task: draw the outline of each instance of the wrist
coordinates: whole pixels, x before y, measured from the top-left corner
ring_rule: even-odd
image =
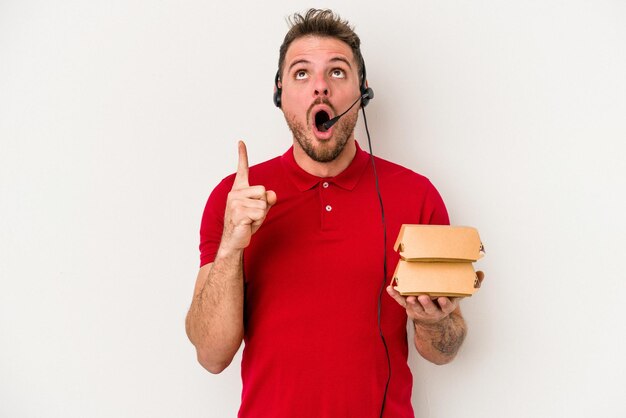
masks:
[[[438,320],[431,320],[429,321],[421,319],[415,318],[413,320],[414,327],[423,329],[429,331],[437,331],[442,329],[450,320],[450,315],[445,317]]]
[[[215,261],[222,260],[235,260],[240,261],[243,255],[244,248],[234,248],[226,246],[220,245],[216,254]]]

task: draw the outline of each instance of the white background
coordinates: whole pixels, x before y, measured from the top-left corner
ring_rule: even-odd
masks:
[[[312,6],[302,1],[239,2],[118,0],[100,2],[0,0],[0,417],[235,417],[240,396],[239,357],[222,375],[212,376],[198,365],[183,328],[198,266],[198,228],[205,201],[216,182],[236,169],[236,139],[246,139],[252,164],[284,152],[291,140],[280,111],[270,103],[279,47],[286,30],[285,16]],[[437,1],[431,0],[356,2],[352,0],[312,5],[332,7],[356,25],[376,97],[367,109],[375,153],[429,176],[446,201],[453,224],[477,226],[488,252],[478,265],[488,275],[480,292],[462,303],[470,331],[462,351],[452,364],[438,368],[413,355],[410,362],[415,376],[414,403],[417,417],[625,417],[624,245],[626,104],[626,2],[618,0]],[[365,135],[360,121],[357,136],[364,145]]]

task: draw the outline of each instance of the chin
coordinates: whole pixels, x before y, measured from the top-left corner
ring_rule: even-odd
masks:
[[[328,163],[337,159],[342,153],[350,138],[352,138],[355,124],[357,119],[357,114],[352,115],[348,115],[337,123],[333,128],[332,134],[328,139],[324,138],[317,138],[311,129],[307,129],[300,123],[295,120],[295,118],[291,119],[286,118],[289,127],[293,134],[294,138],[303,151],[314,161],[322,163]]]

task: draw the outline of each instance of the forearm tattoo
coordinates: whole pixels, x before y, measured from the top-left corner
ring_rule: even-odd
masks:
[[[416,323],[415,326],[426,330],[430,336],[431,345],[439,352],[445,356],[454,356],[457,352],[465,339],[466,333],[466,329],[464,321],[460,316],[452,314],[438,323],[429,325],[425,327]]]

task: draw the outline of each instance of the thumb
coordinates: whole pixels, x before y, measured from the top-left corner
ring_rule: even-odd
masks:
[[[270,191],[266,191],[266,200],[268,204],[270,207],[274,205],[276,203],[277,199],[276,193],[274,191],[268,190]]]

